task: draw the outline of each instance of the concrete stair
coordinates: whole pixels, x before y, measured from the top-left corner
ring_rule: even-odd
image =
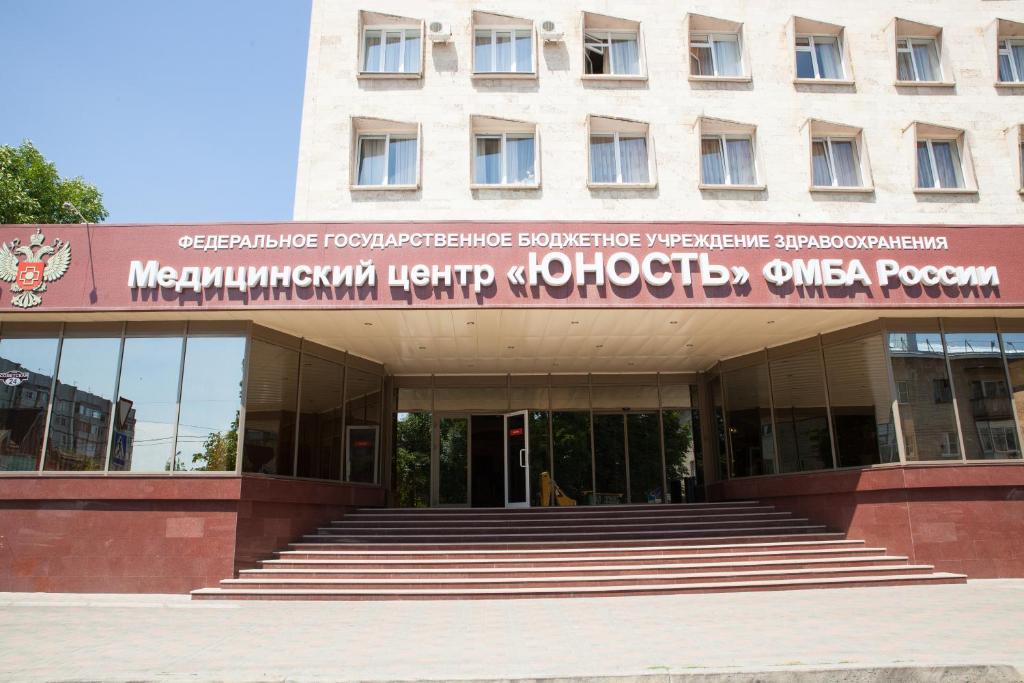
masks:
[[[513,509],[361,509],[306,536],[236,578],[224,579],[218,587],[193,590],[193,599],[299,599],[306,600],[489,599],[604,596],[955,583],[966,582],[964,575],[935,572],[933,566],[910,564],[907,557],[891,555],[774,508],[754,502]]]

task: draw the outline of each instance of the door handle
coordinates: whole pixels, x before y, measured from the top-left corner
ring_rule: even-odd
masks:
[[[521,468],[526,468],[526,449],[524,448],[519,450],[519,463]]]

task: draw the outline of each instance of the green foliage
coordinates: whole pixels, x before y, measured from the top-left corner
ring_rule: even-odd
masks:
[[[430,462],[432,418],[430,413],[402,413],[397,421],[396,450],[396,461],[397,505],[404,507],[417,507],[428,506],[430,501]]]
[[[229,429],[226,433],[214,432],[209,434],[203,445],[203,452],[192,454],[192,471],[235,471],[238,441],[238,427],[239,419],[237,414]]]
[[[17,147],[0,146],[0,224],[43,223],[77,223],[81,221],[78,214],[63,207],[65,201],[74,204],[88,222],[102,222],[109,214],[102,202],[102,195],[96,187],[81,178],[61,178],[54,164],[47,161],[31,142],[27,140]]]

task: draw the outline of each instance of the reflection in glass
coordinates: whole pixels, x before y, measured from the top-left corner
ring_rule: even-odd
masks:
[[[663,410],[662,415],[664,433],[665,455],[667,474],[670,490],[673,486],[672,482],[679,482],[680,492],[684,488],[682,482],[687,477],[696,476],[696,461],[694,449],[693,430],[693,420],[691,410],[681,409],[677,410]]]
[[[530,494],[531,498],[530,502],[531,506],[538,506],[541,502],[541,475],[545,472],[550,472],[551,465],[550,460],[548,413],[546,410],[532,410],[528,412],[529,424]]]
[[[826,405],[824,382],[819,351],[815,349],[791,357],[772,360],[770,368],[781,472],[807,471],[832,468],[832,453]]]
[[[657,411],[649,412],[631,412],[626,415],[627,422],[630,502],[635,504],[642,503],[660,503],[664,501],[659,415]]]
[[[1018,422],[1024,423],[1024,333],[1003,333],[1001,337],[1006,360],[1008,366],[1012,396],[1012,403]]]
[[[396,419],[395,458],[395,468],[396,504],[400,507],[427,507],[430,503],[430,463],[432,416],[430,412],[399,412]]]
[[[344,371],[343,365],[303,353],[300,394],[299,437],[296,476],[335,480],[341,480],[342,441],[342,394]]]
[[[590,417],[588,412],[576,411],[556,411],[551,414],[553,437],[552,446],[554,458],[554,480],[567,495],[575,500],[578,506],[590,504],[588,495],[593,487],[591,462]]]
[[[465,417],[441,417],[439,421],[439,480],[438,503],[442,505],[463,505],[468,503],[468,439],[469,419]]]
[[[65,337],[62,347],[44,468],[48,470],[69,471],[102,471],[105,466],[108,435],[121,339],[117,337],[97,338]]]
[[[967,459],[999,459],[1020,457],[1013,410],[1006,381],[1006,375],[998,338],[994,332],[974,332],[970,333],[949,333],[944,335],[961,425]]]
[[[186,343],[175,459],[175,471],[234,471],[236,467],[239,417],[245,359],[245,338],[241,336],[189,336]]]
[[[382,379],[380,375],[350,367],[346,374],[346,386],[345,423],[347,427],[379,425],[382,405]],[[370,483],[375,481],[376,464],[375,459],[375,449],[362,449],[346,452],[347,464],[347,481]]]
[[[712,418],[714,426],[714,440],[710,446],[713,452],[713,456],[716,463],[718,480],[725,480],[729,478],[727,455],[727,434],[725,424],[725,413],[722,392],[722,385],[720,377],[714,375],[708,383],[708,392],[711,398]]]
[[[592,492],[594,504],[620,504],[626,502],[625,434],[623,416],[619,414],[595,414],[593,418],[594,424],[594,458],[596,491]]]
[[[170,470],[174,448],[174,428],[177,417],[178,387],[183,337],[179,336],[159,337],[129,337],[125,339],[118,392],[119,396],[111,445],[109,471],[156,472]]]
[[[51,389],[58,341],[55,337],[22,339],[5,337],[0,342],[0,373],[4,373],[4,380],[0,384],[0,471],[34,471],[38,469],[45,428],[47,407]]]
[[[259,340],[253,339],[251,344],[246,411],[243,471],[288,476],[293,475],[299,352]]]
[[[767,363],[757,365],[728,372],[724,374],[728,432],[732,451],[732,476],[741,477],[774,473],[774,451]]]
[[[935,332],[888,333],[888,343],[893,375],[897,391],[901,423],[908,461],[961,459],[951,385],[947,374],[941,334]]]
[[[874,336],[824,347],[829,394],[839,467],[866,466],[883,462],[896,462],[900,459],[891,414],[891,395],[882,338]]]

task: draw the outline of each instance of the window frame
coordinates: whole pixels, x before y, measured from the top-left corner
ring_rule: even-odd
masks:
[[[755,133],[701,133],[700,137],[700,143],[698,147],[698,157],[702,162],[702,144],[705,139],[716,139],[719,143],[723,162],[723,166],[726,182],[721,184],[709,183],[704,179],[702,163],[700,167],[700,189],[763,189],[764,185],[761,181],[757,160],[757,151]],[[751,147],[752,170],[754,178],[754,184],[742,184],[729,182],[732,175],[726,150],[726,140],[749,140]]]
[[[408,24],[372,24],[361,27],[358,59],[359,61],[358,78],[421,78],[423,74],[424,33],[422,24],[418,25]],[[386,57],[386,36],[388,32],[393,33],[401,32],[399,63],[400,71],[387,71],[383,69]],[[381,36],[381,43],[380,70],[372,71],[366,69],[367,49],[367,37],[369,32],[379,32]],[[406,44],[409,39],[408,35],[409,31],[417,31],[420,46],[416,71],[405,71]]]
[[[472,75],[476,78],[518,78],[535,77],[537,73],[536,33],[532,26],[528,28],[523,26],[482,24],[472,28]],[[511,41],[510,46],[512,70],[506,71],[481,71],[476,61],[476,41],[479,32],[486,32],[490,34],[491,65],[497,64],[497,46],[496,35],[500,32],[507,32],[511,34]],[[528,34],[530,41],[530,71],[517,71],[515,41],[516,36],[519,32]]]
[[[471,189],[535,189],[540,186],[539,157],[539,145],[537,131],[531,132],[506,131],[496,132],[473,131],[472,135],[471,156]],[[508,183],[508,175],[506,145],[507,141],[510,137],[514,139],[532,139],[534,143],[533,173],[534,181],[529,183]],[[477,178],[477,143],[478,139],[500,139],[500,159],[501,179],[500,183],[482,183]]]
[[[709,80],[748,80],[746,76],[746,66],[743,53],[744,46],[741,34],[737,32],[715,31],[695,31],[691,30],[688,34],[688,42],[687,57],[690,64],[690,77],[694,79]],[[715,42],[735,42],[737,47],[739,74],[733,75],[719,74],[718,62],[714,47]],[[692,61],[692,51],[695,46],[710,49],[713,74],[699,74],[693,72]],[[705,41],[694,40],[694,36],[707,36]],[[718,38],[725,38],[725,40],[715,40]]]
[[[588,28],[584,24],[583,31],[583,71],[582,78],[587,79],[627,80],[647,80],[646,63],[641,35],[641,30],[639,26],[635,29],[622,29]],[[635,38],[637,45],[638,70],[637,74],[618,73],[614,70],[615,65],[612,47],[612,40],[614,36],[631,36]],[[610,73],[590,73],[586,71],[587,65],[588,35],[604,35],[602,45],[607,47]]]
[[[606,132],[600,131],[594,132],[588,124],[587,151],[587,186],[593,188],[651,188],[657,186],[652,162],[653,156],[649,127],[645,133],[615,131]],[[622,175],[620,140],[624,139],[644,139],[646,148],[648,181],[644,182],[623,182]],[[593,180],[592,149],[594,137],[612,137],[615,156],[616,181],[612,182]]]
[[[812,135],[811,140],[811,173],[812,189],[823,189],[835,191],[852,191],[861,190],[866,187],[864,180],[865,176],[862,160],[862,151],[857,136]],[[837,176],[834,163],[833,142],[847,142],[851,143],[853,155],[857,165],[857,170],[860,182],[858,185],[837,185]],[[813,145],[820,142],[824,143],[827,163],[832,183],[831,185],[820,185],[815,182],[813,167]]]
[[[898,35],[896,39],[897,85],[913,85],[946,84],[945,71],[943,67],[941,45],[937,37],[926,36]],[[934,47],[939,78],[935,80],[924,80],[919,77],[918,63],[913,48],[915,43],[925,43],[929,43]],[[909,54],[914,77],[912,80],[899,80],[899,54]],[[900,44],[905,43],[905,47]]]
[[[971,192],[967,185],[967,175],[964,166],[964,153],[957,138],[932,137],[920,137],[915,140],[915,160],[916,190],[930,192],[940,191],[951,192]],[[956,147],[959,162],[958,167],[954,168],[959,184],[955,187],[943,187],[938,184],[939,175],[937,163],[933,148],[934,143],[947,143]],[[937,184],[930,186],[921,186],[920,161],[917,155],[917,146],[922,143],[926,144],[933,181]]]
[[[1013,56],[1012,47],[1016,45],[1024,46],[1024,37],[999,37],[997,45],[997,65],[996,76],[997,84],[1004,86],[1024,86],[1024,73],[1019,72]],[[1007,56],[1013,78],[1014,79],[1005,81],[1000,78],[999,61],[1002,56]]]
[[[357,131],[351,189],[364,191],[369,190],[399,190],[418,189],[420,180],[419,171],[421,148],[419,132],[413,133],[393,133],[389,131],[379,132],[361,132]],[[401,140],[415,139],[417,143],[414,176],[414,182],[410,184],[388,184],[390,156],[390,144],[392,139]],[[361,156],[363,141],[370,139],[381,139],[385,140],[384,164],[381,184],[359,184],[359,178],[361,166]]]
[[[795,81],[802,83],[812,83],[816,82],[833,83],[845,83],[850,81],[847,75],[847,67],[844,52],[844,42],[841,35],[796,33],[794,41],[794,61]],[[839,78],[827,78],[820,75],[821,73],[815,48],[815,38],[834,40],[839,58],[839,63],[842,73]],[[812,60],[812,66],[815,76],[811,77],[799,76],[797,57],[797,52],[809,52]],[[808,45],[804,46],[798,44],[801,39],[808,39]]]

